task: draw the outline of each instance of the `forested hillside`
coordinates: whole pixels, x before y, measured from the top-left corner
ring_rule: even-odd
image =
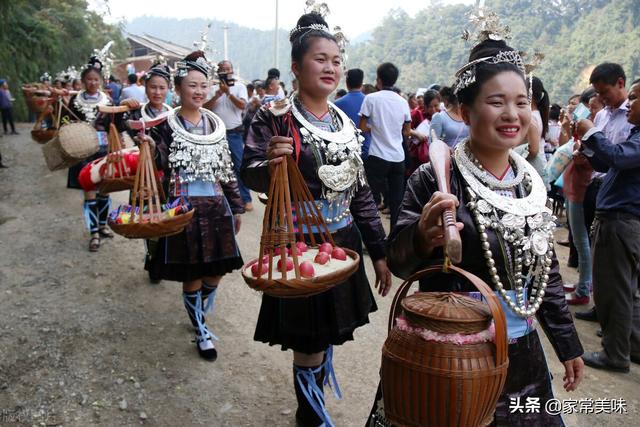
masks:
[[[8,79],[11,92],[17,99],[14,109],[18,119],[26,119],[26,106],[20,92],[20,88],[23,83],[35,81],[46,71],[53,75],[71,65],[78,67],[86,62],[94,48],[102,48],[110,39],[116,42],[113,52],[119,57],[125,57],[128,49],[119,27],[105,24],[101,16],[87,9],[87,0],[25,0],[17,1],[1,0],[0,5],[0,21],[2,26],[0,30],[0,78]]]
[[[200,34],[206,27],[208,23],[212,23],[208,38],[210,45],[214,50],[214,58],[209,58],[217,62],[222,59],[224,51],[223,42],[223,32],[224,22],[213,19],[204,18],[179,20],[168,18],[153,17],[143,16],[132,20],[126,24],[125,31],[139,35],[146,33],[188,47],[192,47],[194,42],[200,40]],[[266,78],[267,70],[275,66],[274,53],[274,31],[266,31],[244,27],[228,22],[228,42],[229,58],[235,66],[237,71],[244,78],[250,80],[258,78]],[[279,67],[282,73],[282,79],[288,82],[289,78],[288,72],[290,61],[290,55],[288,35],[288,31],[282,30],[279,33]]]
[[[511,28],[513,37],[509,43],[517,49],[531,53],[539,51],[547,55],[536,72],[543,80],[553,100],[565,100],[570,94],[585,88],[591,69],[600,62],[610,61],[622,64],[629,78],[640,78],[640,0],[487,0],[487,6],[498,13]],[[466,62],[471,45],[464,42],[460,36],[467,23],[465,16],[472,10],[468,5],[443,6],[435,1],[413,18],[402,11],[391,13],[380,26],[375,29],[371,40],[352,49],[349,66],[364,68],[369,81],[374,80],[376,64],[386,61],[394,62],[401,70],[399,87],[408,90],[434,83],[450,84],[457,69]]]

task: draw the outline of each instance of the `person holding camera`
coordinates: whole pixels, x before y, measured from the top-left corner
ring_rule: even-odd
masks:
[[[212,98],[205,104],[205,108],[209,109],[222,119],[227,129],[227,139],[231,153],[237,180],[242,198],[245,204],[245,211],[249,211],[253,210],[251,194],[240,178],[240,169],[242,161],[244,148],[244,128],[242,119],[243,113],[248,101],[246,85],[234,79],[233,74],[233,66],[231,62],[227,60],[223,60],[218,65],[218,75],[219,83],[213,87],[214,94]]]

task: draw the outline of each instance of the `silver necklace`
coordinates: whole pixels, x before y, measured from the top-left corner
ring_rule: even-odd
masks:
[[[527,169],[527,174],[531,176],[531,191],[528,196],[518,199],[498,194],[481,182],[477,178],[467,167],[467,163],[459,161],[459,151],[466,149],[459,146],[456,150],[456,163],[467,185],[466,192],[469,200],[467,204],[480,235],[481,245],[491,279],[501,297],[513,312],[524,318],[532,317],[539,308],[546,291],[553,254],[553,230],[555,226],[554,219],[546,205],[546,192],[542,183],[542,197],[540,193],[541,177],[531,174],[536,172]],[[497,271],[488,238],[487,229],[493,229],[504,248],[511,255],[511,261],[505,259],[505,264],[515,292],[515,302],[507,293]],[[525,300],[525,287],[528,281],[531,285],[531,293],[527,302]],[[516,157],[516,163],[519,168],[528,167],[528,162],[519,162]],[[510,204],[509,199],[515,202]]]
[[[226,138],[226,129],[221,119],[209,110],[203,109],[199,110],[206,124],[207,120],[214,125],[213,132],[207,135],[201,135],[190,133],[183,127],[178,118],[178,113],[182,108],[172,109],[166,121],[173,132],[170,147],[170,153],[168,158],[170,167],[175,170],[181,169],[183,173],[179,174],[181,180],[192,182],[196,180],[202,180],[210,182],[219,182],[226,183],[236,179],[230,152]]]
[[[93,124],[97,116],[99,106],[105,106],[109,104],[109,100],[107,96],[102,92],[98,90],[98,98],[95,100],[88,100],[84,98],[85,90],[81,90],[76,96],[74,102],[74,107],[84,115],[86,122]]]
[[[504,189],[511,188],[521,183],[524,177],[525,168],[519,167],[517,169],[515,178],[511,180],[500,180],[495,177],[484,169],[477,159],[474,158],[471,152],[469,144],[469,139],[467,138],[456,147],[464,146],[464,150],[461,151],[457,160],[462,164],[481,181],[492,188]],[[511,162],[517,165],[519,156],[511,150],[509,154]]]
[[[365,185],[363,162],[361,158],[361,143],[365,140],[348,116],[332,103],[328,102],[330,112],[335,127],[340,129],[334,133],[319,128],[310,122],[297,104],[302,102],[294,94],[291,108],[292,114],[301,125],[300,130],[303,143],[310,144],[315,147],[316,159],[319,165],[318,176],[323,185],[323,196],[330,202],[336,201],[342,192],[349,191],[350,195],[355,192],[358,184]]]
[[[140,108],[141,114],[142,119],[147,122],[151,121],[155,118],[147,114],[146,109],[147,105],[151,108],[148,103],[144,103]],[[162,112],[166,111],[170,111],[172,108],[168,105],[164,103],[162,104],[163,108]]]

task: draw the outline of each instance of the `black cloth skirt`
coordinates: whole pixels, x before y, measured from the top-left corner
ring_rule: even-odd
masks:
[[[561,415],[549,415],[545,410],[546,402],[554,398],[552,388],[552,377],[548,368],[544,351],[536,330],[528,335],[518,338],[515,343],[509,344],[508,349],[509,364],[505,386],[498,401],[493,421],[489,426],[502,427],[561,427],[565,425]],[[388,426],[392,425],[384,417],[384,411],[381,406],[382,398],[381,388],[379,387],[370,417],[366,425],[367,427]],[[519,406],[513,405],[513,408],[527,407],[527,398],[539,398],[539,409],[527,414],[525,410],[512,410],[510,406],[512,398]]]
[[[191,223],[179,234],[159,239],[156,245],[147,245],[151,250],[145,264],[145,269],[155,278],[173,281],[186,282],[201,279],[206,276],[221,276],[242,267],[243,261],[235,239],[235,225],[234,218],[226,198],[222,195],[209,197],[189,197],[188,199],[195,211]]]
[[[307,354],[322,352],[332,345],[340,345],[347,341],[353,340],[353,333],[355,329],[369,322],[368,314],[377,311],[377,306],[364,267],[361,236],[356,226],[352,224],[334,233],[333,237],[336,245],[357,251],[360,256],[359,268],[348,280],[321,294],[305,298],[279,298],[263,295],[254,340],[280,346],[283,351],[288,349]]]
[[[108,147],[102,145],[97,153],[85,159],[69,168],[68,173],[67,188],[74,189],[82,189],[79,182],[78,178],[81,170],[85,166],[93,161],[98,159],[107,155]]]

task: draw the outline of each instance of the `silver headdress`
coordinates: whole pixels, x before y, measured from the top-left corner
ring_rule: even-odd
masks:
[[[74,80],[77,78],[79,78],[79,74],[75,67],[76,66],[69,66],[66,70],[62,70],[56,75],[56,79],[61,81],[64,82],[69,82]]]
[[[344,34],[340,26],[335,26],[332,33],[327,25],[317,24],[312,24],[307,26],[296,26],[290,33],[290,39],[295,36],[302,37],[307,33],[311,31],[319,31],[327,33],[335,38],[339,47],[342,60],[342,67],[346,70],[346,62],[348,58],[346,51],[349,41]],[[318,3],[314,0],[306,0],[304,13],[316,12],[324,18],[330,13],[329,6],[325,3]]]
[[[85,68],[94,68],[98,70],[102,73],[103,78],[107,79],[111,74],[111,67],[113,63],[113,55],[110,50],[114,43],[113,41],[109,41],[101,50],[95,49],[88,64],[85,65]]]
[[[209,77],[214,66],[208,60],[203,57],[199,57],[196,61],[179,61],[175,63],[176,69],[176,75],[180,77],[185,77],[190,70],[196,70],[201,72]]]
[[[467,41],[475,41],[478,43],[488,40],[506,40],[511,38],[510,28],[505,25],[501,25],[500,19],[496,13],[490,12],[485,14],[484,7],[480,7],[477,14],[470,14],[470,21],[476,29],[475,34],[465,29],[463,33],[462,38]],[[507,50],[498,52],[496,55],[479,58],[466,64],[455,73],[456,81],[453,86],[454,94],[476,82],[476,66],[480,63],[488,63],[492,64],[505,63],[510,63],[514,65],[524,74],[526,73],[525,66],[521,53],[516,51]]]
[[[51,79],[51,77],[49,73],[47,71],[40,76],[40,82],[50,81]]]

